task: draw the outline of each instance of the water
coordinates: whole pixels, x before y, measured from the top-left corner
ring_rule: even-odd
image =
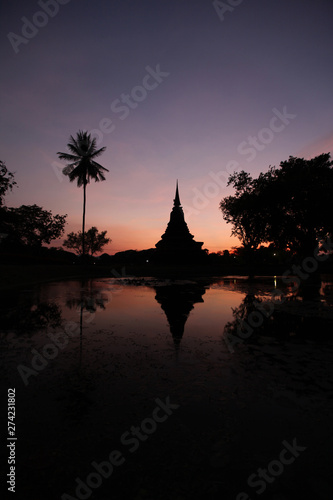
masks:
[[[329,481],[332,458],[328,458],[333,441],[329,423],[333,415],[332,332],[332,284],[328,279],[312,290],[293,292],[276,277],[251,284],[233,277],[224,280],[170,281],[151,279],[99,279],[45,284],[3,294],[1,305],[1,378],[4,389],[15,387],[17,396],[18,475],[25,498],[29,493],[36,498],[59,498],[66,492],[75,497],[76,477],[84,481],[91,470],[91,462],[105,460],[113,449],[121,450],[126,462],[96,489],[91,487],[92,498],[190,498],[200,493],[201,497],[234,498],[241,491],[248,491],[247,477],[279,452],[283,440],[297,438],[311,450],[298,471],[281,486],[271,486],[273,492],[297,498],[306,493],[319,478],[322,490]],[[178,408],[145,439],[134,452],[120,441],[122,435],[151,416],[157,400],[164,401],[169,398]],[[273,291],[284,294],[272,304]],[[246,334],[240,335],[239,325],[246,322]],[[319,470],[312,469],[317,459]],[[312,479],[304,480],[310,470]]]

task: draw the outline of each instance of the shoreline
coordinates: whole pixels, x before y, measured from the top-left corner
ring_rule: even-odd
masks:
[[[240,272],[233,273],[234,269],[228,270],[212,267],[203,266],[199,267],[163,267],[128,266],[120,264],[113,266],[90,265],[86,266],[78,265],[59,265],[54,264],[20,265],[11,264],[9,265],[0,265],[0,292],[12,289],[18,289],[27,286],[33,286],[39,284],[67,280],[109,278],[118,278],[123,280],[136,278],[147,279],[151,278],[164,279],[212,279],[239,280],[251,282],[262,282],[271,278],[282,279],[281,273],[266,273],[262,270],[258,270],[258,273],[253,278],[249,279],[248,273]],[[322,281],[333,282],[333,274],[327,273],[321,273],[320,277]]]

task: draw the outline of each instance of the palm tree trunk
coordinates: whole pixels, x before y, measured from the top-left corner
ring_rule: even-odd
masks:
[[[85,221],[86,203],[86,182],[84,182],[83,187],[84,196],[83,199],[83,211],[82,230],[82,250],[83,260],[85,256],[85,240],[84,236],[85,230]]]

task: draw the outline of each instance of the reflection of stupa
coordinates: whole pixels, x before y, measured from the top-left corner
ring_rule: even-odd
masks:
[[[178,349],[184,332],[185,324],[192,309],[194,304],[203,301],[202,297],[205,292],[205,286],[197,284],[174,284],[176,285],[162,286],[158,286],[154,287],[156,292],[155,298],[165,313],[169,324],[174,343],[176,349]]]
[[[185,221],[183,210],[181,206],[178,188],[178,182],[177,180],[176,193],[173,208],[170,215],[170,220],[167,226],[165,233],[161,236],[161,240],[155,245],[156,249],[154,260],[161,262],[179,263],[196,262],[202,261],[206,256],[206,252],[201,248],[204,242],[196,242],[191,234]]]

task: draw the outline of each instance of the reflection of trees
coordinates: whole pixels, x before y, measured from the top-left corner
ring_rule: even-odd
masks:
[[[224,334],[230,341],[234,340],[237,344],[237,338],[241,342],[246,342],[255,343],[259,337],[269,336],[281,339],[291,338],[295,339],[314,338],[324,337],[330,334],[333,324],[333,317],[329,307],[327,307],[319,301],[311,300],[314,296],[317,297],[318,289],[315,287],[308,290],[306,295],[302,291],[300,295],[292,295],[284,298],[281,303],[274,304],[270,298],[263,300],[253,293],[248,293],[244,298],[239,307],[232,309],[234,319],[226,324],[224,330]]]
[[[54,302],[48,301],[40,302],[31,294],[22,296],[12,292],[2,297],[0,307],[1,319],[1,323],[0,327],[2,331],[30,332],[49,327],[55,328],[60,326],[62,318],[59,306]]]
[[[173,284],[175,285],[159,286],[155,286],[156,295],[155,298],[165,313],[169,324],[174,343],[176,349],[178,349],[184,332],[185,324],[191,311],[193,308],[195,303],[203,302],[202,296],[205,294],[205,286],[198,284]]]
[[[257,310],[256,305],[261,304],[261,299],[253,293],[248,293],[244,298],[238,307],[232,309],[234,320],[226,324],[224,328],[224,333],[231,337],[236,336],[243,340],[246,335],[250,329],[247,329],[246,325],[250,323],[248,321],[250,314]]]

